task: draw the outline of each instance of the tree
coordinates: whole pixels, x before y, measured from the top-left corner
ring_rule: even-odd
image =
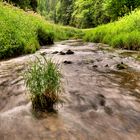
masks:
[[[122,1],[114,0],[105,0],[104,6],[105,8],[105,12],[106,10],[108,14],[112,20],[117,20],[119,16],[120,17],[124,16],[124,15],[129,13],[135,9],[136,8],[140,6],[140,1],[138,0],[120,0]]]

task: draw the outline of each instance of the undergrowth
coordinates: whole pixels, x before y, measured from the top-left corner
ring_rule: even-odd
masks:
[[[114,47],[122,48],[123,49],[140,50],[140,10],[136,11],[135,11],[129,15],[122,18],[118,21],[104,25],[99,26],[93,29],[82,30],[86,33],[85,34],[84,39],[87,41],[105,43],[110,45]]]
[[[51,44],[55,41],[58,40],[63,40],[71,38],[78,38],[80,34],[81,36],[81,31],[77,29],[69,27],[65,27],[48,23],[44,18],[37,14],[33,12],[26,12],[9,4],[0,2],[0,59],[1,59],[18,56],[22,54],[33,53],[40,48],[40,45],[44,45]]]

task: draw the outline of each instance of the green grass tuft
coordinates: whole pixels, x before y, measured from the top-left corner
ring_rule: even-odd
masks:
[[[30,64],[24,75],[25,83],[28,89],[29,89],[29,93],[31,98],[33,109],[35,111],[52,111],[53,109],[53,105],[58,102],[60,98],[59,96],[61,92],[61,74],[58,68],[58,65],[53,62],[52,59],[50,59],[46,60],[46,58],[42,56],[42,58],[36,57],[36,60],[30,63]]]

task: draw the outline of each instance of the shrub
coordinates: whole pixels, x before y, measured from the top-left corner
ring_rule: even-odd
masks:
[[[35,61],[30,64],[28,68],[25,72],[24,77],[26,86],[29,90],[30,98],[31,96],[32,106],[34,111],[53,111],[53,105],[58,102],[60,98],[61,88],[61,76],[60,72],[58,68],[58,64],[56,64],[50,59],[46,60],[46,58],[42,56],[42,60],[38,57],[36,57]]]

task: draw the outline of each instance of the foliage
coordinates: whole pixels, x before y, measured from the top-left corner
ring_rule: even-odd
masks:
[[[26,85],[29,90],[30,95],[32,103],[33,109],[33,110],[38,111],[52,111],[53,109],[53,105],[59,101],[59,95],[61,92],[61,76],[60,72],[58,68],[58,65],[54,63],[51,59],[47,60],[44,56],[41,60],[39,57],[36,57],[36,60],[30,64],[28,68],[25,72],[24,76]]]
[[[67,39],[71,37],[77,37],[80,32],[81,34],[81,31],[77,29],[73,28],[56,25],[49,23],[42,17],[39,15],[32,12],[25,12],[22,10],[7,4],[4,4],[0,2],[0,59],[18,56],[19,55],[29,53],[33,53],[40,48],[40,45],[53,43],[53,40],[62,40]],[[43,44],[41,44],[41,41],[43,41]]]
[[[35,11],[36,11],[37,5],[37,0],[2,0],[8,2],[11,4],[15,4],[13,5],[20,7],[22,9],[26,10],[27,9],[31,9]]]
[[[107,23],[111,21],[117,20],[121,17],[129,13],[140,6],[140,0],[120,0],[122,1],[114,0],[50,0],[37,0],[41,2],[38,3],[38,11],[47,18],[47,19],[52,20],[56,23],[59,23],[65,25],[71,25],[75,27],[82,28],[89,28],[97,26],[101,24],[103,24]]]
[[[81,0],[77,0],[74,5],[74,12],[72,13],[72,17],[71,24],[77,27],[81,28],[85,28],[94,27],[98,25],[103,23],[107,23],[109,20],[106,15],[103,9],[103,4],[104,0],[87,0],[85,1]]]
[[[119,47],[119,48],[135,50],[140,50],[140,10],[136,11],[131,14],[124,17],[118,21],[97,27],[93,29],[89,29],[83,30],[85,33],[84,39],[87,41],[98,42],[106,43],[114,47]]]
[[[105,4],[104,5],[105,9],[109,16],[110,16],[111,20],[115,20],[119,18],[117,17],[121,17],[129,13],[134,10],[134,9],[139,7],[140,5],[140,1],[138,0],[120,0],[122,1],[114,0],[105,0]]]
[[[48,19],[52,20],[56,23],[61,23],[64,25],[71,25],[82,28],[93,27],[98,25],[101,24],[116,20],[120,17],[124,16],[124,15],[129,13],[140,6],[140,1],[138,0],[120,0],[122,1],[114,0],[3,0],[13,4],[25,10],[28,9],[33,9],[35,12],[36,10]]]

